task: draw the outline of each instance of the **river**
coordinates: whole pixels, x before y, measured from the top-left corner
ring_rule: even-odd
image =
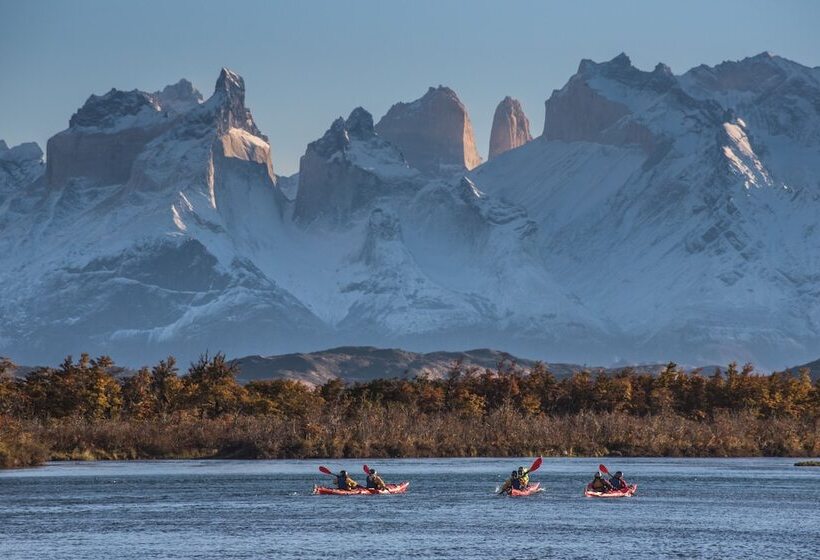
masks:
[[[524,499],[494,496],[494,489],[512,469],[533,459],[468,459],[326,460],[296,461],[159,461],[52,463],[36,469],[0,471],[0,557],[5,560],[54,559],[304,559],[350,558],[358,560],[392,558],[482,559],[707,558],[818,558],[820,551],[820,469],[793,467],[793,459],[604,459],[609,470],[622,469],[628,481],[639,485],[636,497],[611,500],[584,498],[582,489],[597,468],[599,459],[547,458],[530,479],[544,484],[547,491]],[[387,482],[412,481],[407,494],[395,496],[312,496],[313,484],[330,482],[316,468],[322,463],[335,470],[346,468],[362,483],[361,463],[377,467]]]

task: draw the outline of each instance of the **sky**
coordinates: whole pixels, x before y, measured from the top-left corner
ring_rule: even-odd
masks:
[[[521,100],[535,136],[543,131],[544,101],[567,82],[583,57],[602,62],[626,51],[636,67],[647,70],[664,61],[677,74],[702,63],[711,65],[768,51],[810,66],[820,66],[820,2],[809,0],[616,1],[611,0],[579,2],[451,0],[375,1],[79,0],[72,1],[0,0],[0,137],[11,145],[34,140],[44,148],[48,138],[67,127],[69,118],[92,93],[101,94],[112,88],[153,91],[187,77],[207,98],[223,65],[243,75],[247,89],[246,102],[260,128],[270,139],[276,173],[287,175],[295,172],[307,144],[321,136],[335,118],[363,105],[378,120],[394,102],[418,99],[431,84],[453,87],[468,109],[481,155],[486,157],[493,111],[506,94]]]

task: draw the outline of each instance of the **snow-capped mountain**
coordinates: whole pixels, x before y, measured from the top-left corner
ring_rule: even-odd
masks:
[[[820,236],[816,228],[820,190],[820,153],[816,139],[820,124],[820,83],[814,70],[766,54],[713,68],[699,67],[679,77],[660,64],[651,72],[639,71],[623,54],[604,64],[582,61],[577,74],[547,100],[543,136],[476,169],[473,178],[488,192],[525,208],[539,225],[539,243],[566,283],[621,337],[619,355],[649,359],[689,356],[692,361],[748,359],[775,366],[795,355],[810,355],[820,336]]]
[[[224,350],[233,355],[301,351],[341,344],[401,345],[418,350],[488,346],[549,360],[610,362],[676,359],[685,363],[751,359],[767,367],[811,358],[820,339],[820,235],[815,226],[820,199],[820,71],[766,54],[709,68],[702,65],[678,77],[660,63],[651,73],[635,69],[624,54],[606,63],[581,62],[578,73],[547,100],[544,134],[529,142],[529,130],[498,132],[519,137],[481,166],[466,109],[449,87],[430,88],[418,101],[397,104],[377,123],[362,107],[333,122],[323,137],[308,145],[296,176],[276,177],[269,144],[244,103],[244,79],[224,68],[207,101],[185,79],[156,93],[116,90],[91,98],[47,144],[46,164],[36,145],[0,149],[0,352],[23,362],[53,361],[70,352],[105,352],[134,365],[172,353],[188,359],[205,350]],[[527,123],[526,115],[510,103],[515,122]]]

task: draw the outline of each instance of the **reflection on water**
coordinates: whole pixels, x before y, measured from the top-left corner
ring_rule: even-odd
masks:
[[[546,487],[546,492],[526,498],[497,497],[492,492],[513,467],[530,464],[531,459],[354,460],[296,461],[195,461],[60,463],[33,470],[0,471],[0,557],[6,560],[28,559],[265,558],[290,559],[467,558],[817,558],[820,530],[820,469],[798,469],[787,459],[606,459],[608,468],[624,470],[627,480],[639,483],[638,495],[632,499],[598,500],[582,497],[583,486],[597,468],[598,459],[547,459],[531,479]],[[363,483],[362,462],[376,466],[388,482],[411,480],[409,494],[398,496],[312,496],[310,492],[314,483],[329,483],[316,467],[322,463],[333,469],[346,468]]]

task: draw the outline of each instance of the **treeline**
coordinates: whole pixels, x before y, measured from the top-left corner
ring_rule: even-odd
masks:
[[[668,364],[659,375],[640,374],[627,367],[614,376],[581,372],[559,381],[542,363],[524,371],[512,363],[502,363],[494,370],[469,368],[455,362],[445,378],[386,379],[348,385],[337,379],[315,388],[293,380],[267,380],[238,384],[236,366],[220,354],[200,358],[182,375],[173,357],[120,380],[111,373],[117,369],[110,358],[83,355],[76,362],[69,356],[58,368],[39,368],[20,380],[10,376],[14,364],[0,360],[0,466],[35,464],[49,458],[257,457],[426,456],[552,454],[693,455],[783,455],[806,456],[819,455],[820,385],[812,383],[808,372],[756,375],[752,366],[732,364],[707,376]]]

